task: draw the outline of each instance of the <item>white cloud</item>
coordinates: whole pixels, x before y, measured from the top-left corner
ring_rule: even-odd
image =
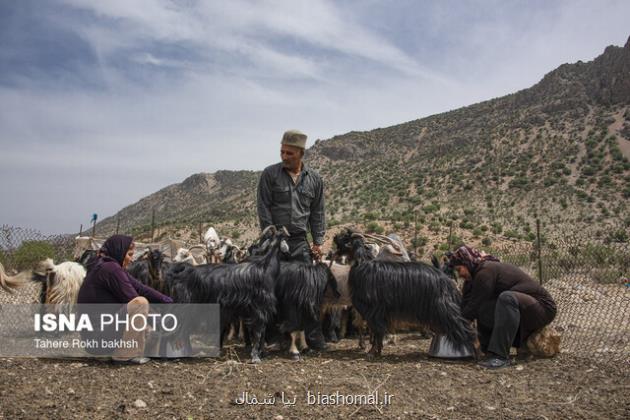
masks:
[[[363,2],[248,1],[202,2],[63,0],[59,12],[44,19],[74,33],[89,45],[98,62],[68,63],[67,77],[46,79],[46,67],[35,77],[17,70],[19,83],[0,85],[0,177],[0,191],[22,203],[33,203],[34,209],[41,200],[42,184],[53,185],[64,194],[45,193],[56,213],[19,212],[19,206],[0,206],[2,223],[25,224],[51,231],[71,231],[84,213],[109,214],[154,191],[196,172],[212,172],[219,169],[260,169],[276,161],[281,133],[289,127],[307,131],[311,140],[326,138],[352,130],[366,130],[400,123],[526,88],[562,62],[591,59],[610,43],[623,44],[628,35],[623,17],[628,3],[563,2],[527,11],[499,2],[471,6],[407,5],[405,10],[396,10],[397,3]],[[87,79],[97,87],[87,86],[74,80]],[[63,206],[54,201],[63,195]]]

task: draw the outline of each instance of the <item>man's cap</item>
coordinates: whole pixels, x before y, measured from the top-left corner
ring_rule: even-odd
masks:
[[[288,145],[301,148],[301,149],[305,149],[307,135],[298,130],[289,130],[284,133],[281,144]]]

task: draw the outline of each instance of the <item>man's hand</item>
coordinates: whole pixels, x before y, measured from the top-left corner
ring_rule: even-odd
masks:
[[[321,260],[322,255],[321,246],[319,245],[313,244],[311,247],[311,252],[315,260],[319,261],[320,260]]]

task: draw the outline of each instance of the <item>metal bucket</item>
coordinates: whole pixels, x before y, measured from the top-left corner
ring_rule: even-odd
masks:
[[[471,348],[464,346],[460,348],[455,347],[445,335],[435,335],[433,338],[429,348],[428,354],[433,357],[440,358],[447,358],[452,359],[473,357],[473,353]]]

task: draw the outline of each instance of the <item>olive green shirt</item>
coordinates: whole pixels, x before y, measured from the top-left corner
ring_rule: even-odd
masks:
[[[278,227],[285,226],[291,235],[305,235],[310,230],[315,244],[322,245],[324,241],[325,227],[323,180],[317,172],[303,164],[302,170],[295,184],[281,162],[266,168],[262,173],[258,184],[257,201],[257,208],[261,230],[272,224]]]

